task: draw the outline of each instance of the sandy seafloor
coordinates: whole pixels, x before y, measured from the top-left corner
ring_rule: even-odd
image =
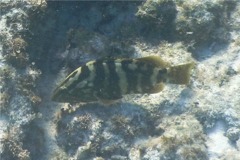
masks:
[[[208,0],[200,1],[196,0],[178,1],[165,0],[145,1],[99,1],[95,2],[77,1],[12,0],[1,0],[0,5],[0,148],[0,160],[92,160],[209,160],[240,160],[240,2],[236,0]],[[130,95],[125,96],[120,102],[107,107],[97,103],[77,104],[59,103],[51,101],[51,95],[53,90],[70,72],[88,61],[108,56],[134,58],[143,57],[149,55],[157,55],[172,65],[190,62],[196,63],[191,74],[190,84],[186,86],[167,84],[162,92],[156,94]]]

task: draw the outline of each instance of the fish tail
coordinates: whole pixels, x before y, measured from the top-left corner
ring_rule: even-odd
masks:
[[[185,64],[179,65],[170,67],[168,70],[167,79],[168,82],[174,84],[188,84],[190,79],[190,72],[192,69],[194,65],[194,63],[187,63]]]

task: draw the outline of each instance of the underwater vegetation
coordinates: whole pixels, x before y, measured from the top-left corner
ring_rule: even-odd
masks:
[[[57,119],[57,140],[58,144],[62,146],[67,153],[73,157],[83,157],[87,156],[89,158],[99,157],[106,158],[123,157],[127,158],[128,154],[128,150],[130,150],[131,144],[140,137],[150,135],[154,135],[154,127],[153,122],[147,113],[143,109],[139,109],[139,107],[126,104],[122,106],[124,110],[120,110],[116,107],[104,108],[100,105],[90,104],[92,105],[86,104],[80,107],[73,112],[67,114],[67,110],[60,112],[61,118]],[[128,107],[132,110],[131,114],[125,111]],[[81,150],[79,147],[79,144],[81,144]],[[132,143],[124,143],[128,141]],[[83,154],[82,149],[85,148]],[[115,114],[111,113],[118,112]]]
[[[143,154],[143,159],[151,159],[151,152],[156,152],[159,156],[160,159],[198,159],[200,156],[200,159],[208,159],[206,150],[205,141],[205,135],[203,134],[203,130],[201,124],[193,116],[189,115],[183,115],[179,116],[171,116],[166,118],[162,120],[158,128],[165,132],[160,136],[151,138],[146,141],[142,142],[139,144]]]
[[[219,0],[215,1],[207,1],[201,2],[196,0],[190,1],[157,0],[157,1],[148,0],[140,6],[136,14],[142,22],[145,29],[144,31],[149,34],[153,37],[158,35],[158,39],[166,39],[171,41],[176,39],[184,42],[193,44],[193,48],[189,48],[193,51],[198,47],[204,44],[218,43],[229,42],[230,38],[229,30],[231,26],[228,22],[232,11],[235,7],[237,1],[223,1]]]
[[[73,160],[90,159],[99,160],[108,159],[153,160],[157,159],[172,160],[198,159],[202,160],[213,159],[239,159],[240,141],[240,95],[239,91],[240,77],[240,38],[239,25],[240,5],[239,1],[216,0],[192,1],[159,0],[153,1],[123,1],[92,2],[76,1],[72,2],[35,0],[23,0],[21,1],[0,1],[0,8],[0,129],[0,159],[22,160],[75,159]],[[131,68],[134,69],[142,66],[161,67],[155,71],[165,71],[172,67],[176,69],[178,65],[191,62],[195,63],[189,78],[182,79],[186,85],[164,84],[164,91],[157,93],[162,89],[160,84],[153,94],[149,94],[156,87],[143,88],[149,86],[144,83],[140,88],[146,91],[135,94],[122,93],[117,96],[118,102],[107,106],[95,102],[89,103],[79,103],[75,101],[70,103],[59,103],[51,100],[52,93],[64,79],[72,84],[77,75],[84,70],[78,67],[84,66],[96,71],[88,73],[96,74],[104,72],[97,72],[102,66],[110,64],[118,62],[118,69],[123,70],[122,63],[129,63],[123,73],[128,74],[129,81],[122,83],[123,88],[134,88],[138,83],[138,79],[145,80],[135,76],[136,71],[129,74]],[[109,84],[116,87],[118,83],[108,83],[102,92],[107,97],[100,97],[99,91],[95,87],[104,79],[96,78],[92,90],[90,86],[90,94],[73,95],[77,97],[90,97],[90,101],[105,100],[110,97],[115,96]],[[152,69],[144,71],[140,69],[140,76],[151,77]],[[181,79],[182,72],[176,72],[177,80]],[[168,65],[163,64],[157,57],[161,57]],[[71,91],[75,93],[77,88],[74,84]],[[161,72],[163,80],[169,79]],[[67,87],[65,83],[58,88]],[[71,97],[64,101],[71,101]]]
[[[6,54],[6,60],[10,62],[9,63],[13,65],[18,68],[22,68],[27,66],[26,65],[28,61],[28,54],[27,56],[25,49],[26,51],[27,44],[23,39],[19,38],[14,38],[9,47],[9,48],[13,48],[12,49],[11,53]]]
[[[139,6],[138,10],[136,13],[136,17],[140,18],[140,22],[143,26],[142,28],[144,36],[146,36],[150,35],[150,37],[158,36],[159,39],[162,36],[167,39],[171,39],[174,29],[174,22],[176,18],[177,14],[176,3],[175,5],[174,1],[168,0],[160,0],[154,1],[148,0],[145,2],[143,2],[143,4]]]

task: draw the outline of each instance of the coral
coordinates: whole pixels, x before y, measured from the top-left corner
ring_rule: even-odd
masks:
[[[37,6],[41,6],[46,5],[46,1],[44,0],[31,0],[29,1],[32,5]]]
[[[91,153],[91,142],[88,142],[86,145],[79,147],[78,148],[75,155],[74,154],[74,159],[85,159],[89,157]]]
[[[210,34],[216,26],[214,23],[214,14],[208,11],[208,8],[215,4],[210,5],[206,3],[205,4],[201,2],[197,1],[192,1],[194,2],[180,2],[178,9],[178,13],[176,21],[176,31],[180,34],[181,38],[189,40],[189,39],[193,39],[194,37],[198,37],[199,39],[198,40],[200,41],[207,40]],[[203,29],[205,34],[202,34]]]
[[[183,145],[177,152],[177,158],[178,156],[180,160],[184,160],[188,159],[188,160],[205,159],[209,159],[207,158],[206,149],[204,145],[199,145],[195,144],[197,145]]]
[[[8,109],[6,108],[8,105],[9,104],[12,92],[12,87],[14,86],[10,86],[14,83],[12,77],[14,77],[15,73],[15,71],[12,67],[8,66],[4,66],[0,68],[0,84],[1,88],[0,97],[0,110],[2,113]],[[9,86],[5,86],[7,85],[5,84],[12,84]]]
[[[239,138],[240,140],[240,129],[235,127],[231,127],[233,128],[229,128],[226,133],[226,135],[231,141],[236,142]]]
[[[239,31],[240,27],[239,28],[240,23],[237,19],[238,16],[239,18],[240,14],[240,5],[238,4],[236,4],[235,7],[236,7],[234,12],[229,16],[231,17],[230,20],[231,28],[235,30],[233,31]],[[238,34],[234,34],[234,36],[238,36]]]
[[[194,48],[190,48],[195,51],[197,46],[204,44],[216,42],[219,43],[224,43],[229,42],[230,38],[229,27],[230,29],[229,21],[229,17],[234,8],[236,4],[236,1],[199,1],[195,0],[191,1],[183,1],[161,0],[152,1],[148,0],[141,5],[135,15],[140,19],[140,27],[143,32],[139,33],[145,37],[151,37],[150,39],[157,37],[158,39],[171,40],[180,40],[186,42],[186,44],[190,43],[194,44]]]
[[[9,44],[12,45],[8,47],[12,48],[12,52],[7,54],[6,55],[5,57],[7,61],[15,67],[22,68],[26,67],[28,63],[28,56],[26,52],[27,43],[21,38],[16,38]]]
[[[225,155],[220,158],[221,160],[230,159],[236,160],[240,159],[239,151],[233,150],[227,150],[226,152],[225,150]]]
[[[2,154],[1,157],[5,159],[13,159],[26,160],[30,160],[29,152],[26,150],[22,149],[22,147],[17,144],[16,143],[16,142],[9,140],[4,140],[6,141],[1,142],[5,144],[5,147],[3,153],[0,154]]]
[[[113,131],[119,134],[119,133],[123,135],[134,135],[134,131],[132,130],[133,128],[129,126],[130,120],[128,117],[125,117],[121,115],[114,115],[111,119],[113,127],[112,128]]]
[[[30,160],[30,154],[28,150],[23,149],[23,147],[21,143],[20,144],[18,140],[18,136],[20,129],[20,128],[15,127],[11,127],[8,131],[6,135],[3,137],[1,137],[1,142],[3,145],[3,149],[1,153],[1,158],[6,159],[13,159],[26,160]]]
[[[176,19],[176,31],[179,35],[179,38],[185,41],[189,42],[193,40],[198,44],[209,42],[213,40],[220,42],[228,42],[230,38],[230,35],[228,31],[228,16],[234,7],[235,1],[206,1],[202,2],[194,0],[195,1],[180,1],[176,2],[177,7],[178,9],[178,13]]]
[[[33,120],[37,117],[37,113],[33,112],[33,107],[32,109],[31,103],[27,98],[21,95],[16,95],[13,97],[11,97],[11,101],[9,102],[8,111],[9,112],[8,115],[12,122],[13,120],[14,124],[14,125],[19,126],[25,125],[29,123],[29,122]]]
[[[158,0],[154,1],[150,0],[148,0],[142,4],[138,9],[136,15],[142,22],[143,27],[142,31],[144,28],[144,32],[140,33],[143,34],[145,33],[146,35],[150,34],[151,39],[153,36],[162,35],[168,37],[172,36],[172,34],[174,30],[174,21],[176,17],[177,12],[175,3],[171,0]]]
[[[130,160],[140,160],[141,156],[141,151],[137,148],[131,148],[129,152],[129,155],[128,156]]]
[[[21,68],[25,68],[27,66],[29,58],[28,59],[28,54],[26,52],[27,43],[21,38],[16,38],[11,41],[13,42],[4,42],[4,46],[2,47],[11,48],[11,52],[10,50],[9,53],[5,55],[5,59],[12,65],[15,67]]]
[[[16,83],[16,87],[17,91],[21,92],[23,94],[30,100],[33,105],[37,105],[40,104],[41,100],[41,98],[37,95],[36,90],[36,82],[39,78],[41,74],[41,71],[37,69],[32,66],[30,66],[26,68],[26,74],[24,75],[18,76],[18,78]]]
[[[86,144],[91,143],[89,142],[99,134],[98,132],[101,130],[102,124],[101,120],[98,119],[89,113],[85,113],[77,114],[79,112],[75,111],[77,112],[72,113],[69,115],[62,117],[58,122],[57,128],[58,136],[57,140],[58,140],[59,145],[63,145],[65,150],[69,155],[80,154],[79,152],[83,152]],[[87,150],[92,149],[94,145],[90,144],[92,145],[89,144],[87,148],[89,148]],[[73,115],[75,116],[71,116],[71,114]]]
[[[12,1],[8,3],[0,2],[4,6],[1,19],[0,26],[1,31],[0,35],[1,39],[0,51],[1,59],[0,65],[1,65],[0,75],[1,83],[1,116],[0,121],[6,120],[8,121],[7,128],[9,129],[3,131],[0,136],[1,138],[1,143],[3,143],[0,157],[4,159],[20,159],[24,160],[31,159],[31,154],[29,150],[25,148],[24,137],[26,133],[23,128],[27,126],[32,120],[36,119],[39,115],[35,111],[31,101],[27,96],[23,95],[26,90],[30,90],[32,94],[34,92],[32,87],[34,82],[38,78],[32,79],[24,78],[33,76],[32,72],[26,72],[31,65],[30,64],[28,55],[27,50],[28,43],[25,41],[23,33],[28,25],[28,16],[26,12],[25,12],[29,6],[27,2]]]
[[[135,110],[134,107],[134,105],[132,106],[130,105],[136,113],[129,116],[128,113],[120,112],[119,113],[112,116],[111,115],[110,122],[110,131],[115,134],[121,136],[123,136],[125,140],[129,140],[130,141],[135,138],[138,137],[140,137],[147,134],[154,134],[154,130],[152,124],[153,123],[148,113],[145,113],[144,110],[139,109]]]
[[[58,121],[57,138],[58,144],[63,147],[68,154],[72,156],[76,156],[81,149],[86,148],[86,144],[89,144],[86,150],[86,154],[98,155],[104,158],[109,158],[113,159],[117,157],[124,157],[128,156],[129,142],[134,140],[145,135],[154,134],[153,129],[152,123],[149,119],[147,113],[140,109],[134,106],[130,105],[121,106],[129,109],[134,112],[128,112],[122,111],[118,108],[103,108],[97,105],[91,104],[93,105],[84,105],[67,115],[64,109],[63,113]],[[112,114],[117,112],[120,114]],[[115,153],[122,153],[118,154]]]
[[[176,116],[168,117],[164,118],[159,126],[164,132],[160,137],[152,138],[151,138],[147,141],[141,142],[140,145],[145,151],[146,155],[143,155],[143,157],[147,155],[149,151],[152,152],[157,152],[159,157],[165,159],[194,159],[197,157],[201,156],[203,160],[204,159],[207,159],[207,151],[205,145],[205,136],[203,132],[202,128],[199,122],[191,115],[182,115],[180,116]],[[147,158],[145,157],[145,159],[149,159]]]

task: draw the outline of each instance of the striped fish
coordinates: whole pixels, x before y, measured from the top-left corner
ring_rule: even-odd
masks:
[[[158,56],[150,56],[141,58],[133,59],[119,59],[107,58],[89,62],[73,71],[54,91],[52,98],[53,101],[74,103],[77,102],[90,102],[99,101],[105,104],[111,103],[122,98],[123,95],[130,94],[140,94],[149,93],[147,94],[157,93],[163,90],[164,83],[183,84],[188,84],[190,77],[190,71],[193,67],[193,63],[189,63],[175,66],[171,66],[165,62]]]

